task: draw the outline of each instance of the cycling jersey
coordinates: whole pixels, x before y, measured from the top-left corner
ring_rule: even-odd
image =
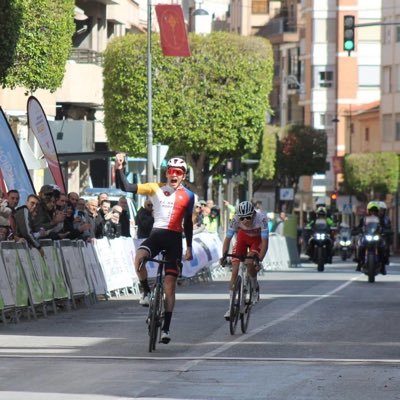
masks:
[[[192,212],[194,201],[194,194],[183,186],[179,186],[176,190],[165,184],[151,183],[137,184],[137,193],[149,196],[151,198],[153,205],[154,221],[153,228],[167,229],[178,232],[183,232],[183,227],[182,222],[186,214],[192,216]]]

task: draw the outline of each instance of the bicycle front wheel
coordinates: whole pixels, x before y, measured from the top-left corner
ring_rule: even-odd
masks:
[[[240,318],[241,320],[241,329],[242,333],[246,333],[248,327],[250,316],[252,305],[252,292],[253,288],[250,280],[247,276],[246,282],[245,286],[244,284],[241,306]]]
[[[239,275],[236,280],[235,285],[233,291],[230,307],[230,319],[229,323],[230,327],[230,331],[231,335],[234,335],[238,321],[240,313],[241,295],[241,278]]]
[[[163,295],[161,286],[156,285],[151,295],[149,310],[149,352],[152,352],[156,347],[157,337],[161,328],[161,319],[162,299],[162,295]]]

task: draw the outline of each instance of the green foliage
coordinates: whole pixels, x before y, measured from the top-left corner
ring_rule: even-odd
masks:
[[[164,57],[160,50],[158,34],[152,36],[153,120],[154,143],[158,142],[169,145],[172,153],[185,155],[194,169],[196,179],[202,186],[211,172],[204,169],[204,165],[212,165],[212,171],[216,171],[219,165],[227,159],[259,151],[258,146],[264,130],[265,116],[269,108],[268,95],[271,89],[273,58],[269,42],[261,38],[247,37],[221,32],[215,32],[207,36],[190,35],[191,58]],[[111,148],[125,151],[131,154],[146,155],[147,121],[146,38],[142,35],[128,35],[111,41],[105,53],[104,77],[105,126]]]
[[[384,152],[379,153],[353,154],[345,156],[344,165],[344,170],[346,186],[351,188],[354,192],[363,194],[374,197],[374,193],[388,194],[396,192],[399,180],[399,161],[397,153]]]
[[[40,88],[55,91],[62,83],[66,63],[71,47],[71,39],[75,29],[73,16],[75,0],[0,0],[0,84],[4,87],[14,88],[21,85],[32,91]]]
[[[266,126],[263,137],[262,142],[262,149],[260,161],[259,165],[254,174],[254,178],[261,180],[270,180],[274,178],[275,174],[276,153],[277,149],[277,138],[279,130],[279,127],[275,126]]]
[[[327,136],[325,131],[317,130],[310,126],[300,125],[291,125],[286,128],[284,136],[278,143],[277,152],[277,161],[276,165],[277,177],[280,185],[290,186],[296,187],[301,176],[310,176],[316,173],[324,173],[325,171],[327,152]]]

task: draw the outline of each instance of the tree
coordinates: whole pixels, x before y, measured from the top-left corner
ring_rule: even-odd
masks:
[[[324,173],[326,169],[327,147],[327,136],[325,131],[317,130],[310,126],[302,125],[290,125],[286,127],[282,139],[278,141],[277,152],[276,169],[277,189],[284,187],[288,187],[293,188],[295,193],[297,191],[299,180],[301,176],[310,176],[316,173]]]
[[[399,177],[399,161],[397,153],[383,152],[378,153],[356,154],[345,155],[344,164],[345,185],[353,192],[359,194],[365,201],[374,199],[378,193],[382,195],[396,192],[398,187]]]
[[[221,32],[215,32],[207,36],[190,35],[191,57],[185,58],[164,57],[161,53],[157,34],[153,35],[152,45],[153,107],[153,123],[154,141],[169,145],[171,153],[184,155],[194,171],[195,181],[193,189],[200,194],[204,193],[209,176],[217,171],[227,158],[239,157],[244,154],[257,152],[264,129],[266,113],[269,109],[268,96],[271,89],[273,58],[269,42],[263,38],[247,37]],[[146,155],[147,115],[146,40],[145,35],[128,35],[110,42],[105,54],[104,75],[105,126],[111,148],[137,155]]]
[[[75,0],[9,0],[0,2],[0,84],[4,87],[14,88],[21,85],[33,92],[39,88],[54,91],[61,86],[64,74],[66,62],[71,48],[72,38],[75,28],[73,15]]]

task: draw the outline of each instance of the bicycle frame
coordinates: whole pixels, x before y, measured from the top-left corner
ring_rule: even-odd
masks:
[[[172,263],[166,259],[166,251],[161,251],[162,259],[146,258],[142,261],[141,268],[148,262],[153,262],[158,264],[156,279],[150,294],[150,301],[148,315],[147,319],[149,339],[149,353],[156,349],[157,337],[159,343],[161,340],[161,328],[163,324],[165,310],[164,305],[165,298],[164,291],[164,265]],[[180,268],[181,266],[180,260],[177,260],[177,264]]]
[[[164,281],[164,265],[168,263],[165,258],[165,252],[162,252],[162,258],[161,260],[150,258],[145,258],[142,263],[141,268],[148,262],[153,262],[158,264],[156,279],[150,294],[150,301],[148,315],[147,319],[149,339],[149,345],[148,350],[151,352],[156,349],[157,337],[159,342],[161,337],[161,328],[164,316],[164,289],[163,285]]]
[[[239,256],[231,254],[225,254],[223,258],[230,257],[236,258],[240,260],[238,271],[238,275],[235,282],[230,306],[230,318],[229,322],[230,328],[230,333],[234,336],[239,317],[241,321],[241,329],[242,333],[246,333],[249,322],[251,309],[253,304],[252,299],[252,293],[253,289],[249,278],[245,261],[247,259],[255,260],[255,256]]]

